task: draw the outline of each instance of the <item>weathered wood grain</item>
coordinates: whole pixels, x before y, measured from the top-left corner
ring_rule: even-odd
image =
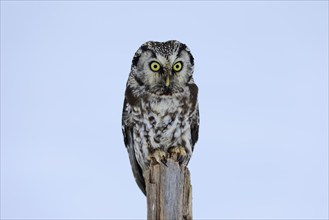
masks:
[[[190,181],[190,172],[186,166],[181,166],[174,160],[168,157],[166,167],[165,165],[156,163],[151,165],[150,169],[144,172],[144,176],[146,184],[147,200],[147,218],[150,220],[163,220],[178,219],[176,220],[184,219],[188,220],[192,219],[192,189]]]

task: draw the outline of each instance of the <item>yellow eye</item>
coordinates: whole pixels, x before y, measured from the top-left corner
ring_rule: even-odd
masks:
[[[176,62],[173,66],[173,70],[176,72],[182,71],[181,70],[183,66],[182,62],[180,61],[178,62]]]
[[[155,72],[158,72],[160,70],[161,66],[158,62],[154,61],[150,63],[150,69]]]

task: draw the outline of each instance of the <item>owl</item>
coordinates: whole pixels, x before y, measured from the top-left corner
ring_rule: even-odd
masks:
[[[179,164],[187,165],[192,155],[194,146],[198,139],[199,125],[198,88],[193,79],[194,59],[190,51],[186,45],[175,40],[160,42],[149,41],[145,43],[138,49],[133,58],[130,72],[126,86],[123,109],[122,120],[122,129],[126,148],[128,152],[130,162],[135,179],[142,192],[146,195],[145,183],[143,173],[153,163],[163,163],[165,166],[168,157],[175,158]]]

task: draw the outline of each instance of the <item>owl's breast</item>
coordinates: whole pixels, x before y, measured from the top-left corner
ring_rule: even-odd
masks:
[[[187,107],[183,99],[167,98],[158,99],[160,98],[151,100],[142,101],[140,107],[139,116],[135,118],[136,130],[142,138],[142,145],[148,145],[148,147],[155,148],[161,147],[165,149],[169,147],[177,145],[184,134],[189,130],[188,115]]]
[[[148,129],[152,128],[157,130],[161,129],[163,132],[170,126],[176,125],[180,123],[180,122],[177,117],[181,112],[182,111],[181,107],[181,103],[177,100],[171,99],[163,99],[159,100],[150,100],[150,102],[144,103],[141,105],[145,107],[143,113],[143,123],[146,124]]]

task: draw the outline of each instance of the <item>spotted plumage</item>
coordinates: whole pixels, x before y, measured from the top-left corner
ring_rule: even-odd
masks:
[[[198,88],[194,82],[193,78],[194,60],[192,55],[186,45],[174,40],[165,42],[156,42],[150,41],[143,44],[137,51],[132,61],[131,71],[129,75],[126,87],[122,119],[122,128],[125,145],[127,149],[133,173],[137,183],[142,192],[146,195],[143,173],[149,166],[151,162],[166,163],[166,158],[174,154],[179,163],[187,165],[191,157],[195,144],[198,140],[199,124],[199,113],[197,97],[198,95]]]

